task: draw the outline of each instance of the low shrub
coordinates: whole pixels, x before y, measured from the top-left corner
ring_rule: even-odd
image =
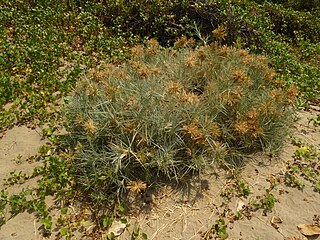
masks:
[[[282,81],[276,78],[274,71],[268,67],[267,59],[262,56],[251,55],[245,50],[240,50],[215,44],[194,49],[185,46],[192,45],[193,41],[182,38],[175,43],[176,49],[160,51],[158,42],[154,40],[148,41],[147,46],[139,46],[132,48],[132,59],[120,66],[108,64],[92,72],[78,83],[73,96],[66,107],[67,125],[73,144],[77,144],[78,153],[73,163],[77,178],[77,183],[95,198],[105,198],[115,193],[119,194],[127,188],[133,191],[143,191],[153,181],[154,177],[178,181],[192,173],[199,172],[207,167],[257,151],[276,152],[281,145],[292,119],[292,107],[298,91],[293,87],[286,88]]]

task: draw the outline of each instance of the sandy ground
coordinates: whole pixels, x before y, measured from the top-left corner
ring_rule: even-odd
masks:
[[[42,164],[31,157],[36,155],[40,146],[44,145],[48,141],[41,137],[41,129],[30,129],[24,126],[20,127],[17,127],[7,130],[4,137],[0,139],[0,184],[2,185],[5,179],[9,178],[11,172],[19,172],[21,171],[30,175],[35,167]],[[25,212],[18,215],[14,218],[8,221],[5,225],[0,228],[0,240],[14,239],[19,240],[29,240],[40,239],[37,229],[40,225],[36,222],[35,217],[31,214]],[[16,185],[7,189],[13,194],[17,193],[23,188],[36,185],[36,181],[34,179],[21,185]]]
[[[176,191],[168,187],[162,189],[162,193],[153,197],[152,204],[139,209],[139,214],[134,214],[130,221],[131,227],[138,223],[142,231],[148,235],[148,239],[178,239],[182,240],[193,239],[209,239],[208,231],[219,217],[223,214],[227,216],[236,211],[239,206],[245,205],[256,196],[261,196],[270,185],[268,181],[271,177],[279,175],[285,169],[287,162],[292,160],[292,155],[296,148],[292,144],[287,143],[278,159],[266,159],[266,157],[256,156],[251,159],[239,173],[238,178],[244,179],[248,183],[251,193],[247,198],[239,197],[234,198],[228,203],[221,197],[221,193],[235,180],[228,178],[228,173],[220,171],[217,175],[209,172],[201,176],[201,180],[185,187],[187,194],[182,194],[182,191]],[[227,224],[228,239],[265,240],[289,240],[306,239],[296,228],[298,224],[312,224],[320,214],[320,194],[313,191],[311,184],[305,181],[306,186],[302,191],[296,188],[287,187],[283,183],[273,192],[277,201],[272,211],[266,214],[260,209],[251,213],[250,217],[242,217],[237,221],[228,220]],[[41,163],[32,160],[27,162],[29,157],[36,154],[39,147],[46,142],[41,136],[41,129],[32,130],[25,127],[16,127],[7,131],[5,135],[0,141],[0,180],[3,185],[3,179],[9,177],[12,171],[32,172],[33,168]],[[39,234],[39,224],[31,213],[22,213],[10,220],[0,228],[0,240],[30,240],[43,239]],[[295,136],[305,140],[320,149],[320,130],[308,124],[309,117],[315,116],[316,110],[309,112],[303,112],[299,113],[300,119],[297,124]],[[29,184],[35,184],[31,182],[9,188],[9,192],[15,192]],[[118,239],[131,239],[129,231],[125,231]],[[320,237],[316,236],[308,239],[320,239]],[[140,209],[148,209],[147,214]]]

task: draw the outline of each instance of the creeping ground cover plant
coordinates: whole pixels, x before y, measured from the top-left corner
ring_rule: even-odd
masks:
[[[77,153],[72,163],[76,176],[77,185],[85,191],[91,199],[107,199],[111,196],[119,196],[128,189],[135,191],[144,191],[156,178],[173,180],[178,182],[193,173],[197,173],[215,164],[230,164],[241,160],[245,155],[258,151],[263,151],[269,154],[277,153],[293,120],[293,107],[298,90],[293,86],[287,87],[284,83],[269,66],[266,57],[253,55],[244,50],[220,45],[216,43],[195,48],[192,39],[180,38],[173,49],[161,50],[157,41],[152,39],[145,44],[132,48],[132,58],[122,65],[105,64],[91,71],[79,81],[73,95],[65,109],[67,120],[66,126],[70,136],[68,143],[76,147]]]

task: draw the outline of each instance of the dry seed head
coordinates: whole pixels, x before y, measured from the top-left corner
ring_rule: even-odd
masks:
[[[158,41],[155,39],[151,39],[147,41],[147,46],[146,53],[147,55],[152,56],[159,52],[160,50]]]
[[[232,106],[240,101],[241,98],[243,94],[243,91],[241,87],[239,86],[238,86],[233,89],[230,89],[226,90],[219,94],[219,96],[218,96],[220,100],[230,106]]]
[[[266,115],[272,115],[276,114],[276,110],[274,106],[274,102],[271,100],[265,100],[267,101],[262,101],[259,105],[259,112],[260,112]]]
[[[106,65],[99,68],[94,68],[89,70],[88,74],[88,78],[89,78],[96,82],[100,82],[109,77],[109,76],[111,72],[110,68]]]
[[[195,95],[197,94],[192,93],[182,92],[180,96],[180,98],[182,102],[186,102],[192,104],[196,104],[200,102],[200,100],[199,96]]]
[[[281,101],[283,98],[283,91],[282,91],[278,89],[272,89],[270,92],[271,97],[276,101]]]
[[[150,73],[151,75],[160,73],[160,68],[156,67],[151,67],[150,69]]]
[[[246,115],[247,118],[251,120],[255,120],[256,121],[257,120],[259,116],[259,112],[255,111],[257,110],[251,110],[253,111],[249,111]]]
[[[128,102],[127,100],[127,105],[130,106],[132,106],[138,104],[138,102],[136,98],[134,97],[129,97]]]
[[[185,36],[183,36],[179,38],[175,41],[174,46],[174,48],[177,49],[188,47],[191,47],[195,45],[195,40],[193,38],[189,38],[189,39]]]
[[[195,52],[191,52],[187,54],[185,60],[185,66],[189,68],[190,68],[194,67],[197,63],[197,57]]]
[[[195,46],[196,42],[194,38],[193,39],[192,37],[188,39],[186,46],[191,47]]]
[[[186,36],[183,36],[179,38],[174,42],[174,48],[177,49],[186,47],[188,40]]]
[[[223,56],[226,57],[230,55],[233,51],[233,48],[231,47],[229,47],[225,45],[223,45],[220,49],[219,47],[218,54],[219,56]]]
[[[228,34],[227,29],[224,25],[219,25],[218,28],[214,29],[212,32],[212,34],[220,40],[225,40],[225,39],[227,35]]]
[[[255,60],[257,63],[256,69],[264,71],[268,70],[269,68],[267,60],[267,58],[263,56],[256,56]]]
[[[114,68],[117,68],[112,64],[107,63],[97,68],[91,69],[88,74],[88,78],[89,78],[96,82],[101,82],[106,79],[108,79]]]
[[[126,70],[122,68],[119,68],[115,69],[115,70],[112,75],[115,78],[121,80],[129,80],[129,75],[127,71],[128,70]]]
[[[250,135],[255,138],[257,138],[259,136],[263,134],[263,129],[261,128],[256,120],[250,120],[248,121],[250,128]]]
[[[297,87],[295,86],[290,86],[286,91],[286,98],[287,102],[291,104],[292,103],[296,100],[297,97],[299,92]]]
[[[131,61],[130,64],[133,70],[137,73],[139,77],[144,78],[146,78],[152,74],[155,74],[160,72],[160,69],[156,67],[153,67],[149,68],[145,63],[141,62],[138,61],[138,62]]]
[[[97,129],[97,128],[93,120],[91,119],[88,120],[84,123],[83,127],[85,131],[86,132],[90,134],[92,134],[96,133]]]
[[[241,63],[246,64],[250,64],[254,62],[254,60],[253,56],[249,55],[242,57],[240,60]]]
[[[139,179],[135,181],[129,181],[129,183],[128,183],[126,188],[129,189],[130,192],[139,193],[144,192],[146,190],[147,186],[147,184],[141,180]]]
[[[244,120],[237,122],[234,126],[235,130],[240,134],[242,135],[249,134],[253,137],[256,138],[260,135],[263,134],[263,129],[259,126],[257,121],[254,119],[252,120]]]
[[[280,79],[275,79],[277,80],[273,81],[273,85],[277,87],[280,87],[281,88],[285,86],[286,82],[284,80]]]
[[[232,71],[232,79],[238,83],[241,84],[248,85],[252,85],[252,81],[249,76],[248,76],[244,70],[238,69],[236,69]]]
[[[244,49],[239,49],[238,52],[240,56],[245,57],[249,55],[249,51],[248,51]]]
[[[167,87],[166,89],[168,93],[172,93],[176,94],[181,92],[183,88],[182,84],[181,83],[175,82],[171,80],[167,83]]]
[[[219,141],[214,141],[213,143],[215,148],[218,149],[225,149],[225,144]]]
[[[264,76],[264,78],[267,82],[271,82],[276,76],[276,72],[273,70],[268,71]]]
[[[83,126],[86,118],[83,114],[80,114],[75,120],[74,122],[76,126]]]
[[[88,85],[86,88],[86,94],[89,96],[95,96],[97,93],[97,88],[91,85]]]
[[[204,144],[206,139],[205,140],[205,136],[201,130],[198,126],[197,122],[193,121],[192,123],[183,126],[183,129],[187,135],[189,135],[191,138],[195,143]]]
[[[254,67],[258,70],[265,71],[269,69],[269,66],[266,64],[258,64],[258,65]]]
[[[131,55],[133,59],[136,59],[142,57],[144,54],[144,47],[142,45],[138,45],[134,47],[131,50]]]
[[[206,60],[207,56],[205,52],[206,52],[207,49],[208,48],[203,46],[201,47],[197,50],[197,58],[202,62]]]
[[[263,128],[261,128],[257,123],[253,125],[252,124],[251,131],[251,135],[255,138],[256,138],[262,135],[264,131],[263,132]]]
[[[240,121],[236,123],[235,123],[234,127],[236,131],[242,135],[247,134],[245,133],[249,132],[250,128],[248,121]]]
[[[147,66],[143,64],[144,65],[139,66],[136,72],[137,72],[138,75],[143,78],[147,78],[150,74],[150,72]]]
[[[137,109],[141,108],[141,106],[139,102],[136,97],[131,96],[131,98],[130,96],[126,102],[126,108],[129,109],[129,108],[132,109]]]
[[[119,92],[120,92],[120,87],[118,86],[116,86],[110,83],[105,83],[104,85],[104,89],[105,93],[107,96],[111,96]]]
[[[187,156],[191,157],[192,155],[192,149],[188,148],[185,148],[185,152],[187,155]]]
[[[212,122],[209,126],[210,131],[211,135],[215,138],[216,137],[220,137],[222,134],[222,132],[218,123],[216,122]]]
[[[261,64],[268,64],[267,59],[265,56],[259,55],[260,56],[256,56],[256,61],[257,61]]]

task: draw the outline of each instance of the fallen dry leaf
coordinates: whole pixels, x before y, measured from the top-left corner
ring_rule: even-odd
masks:
[[[271,220],[271,223],[282,223],[282,219],[281,218],[277,216],[273,216]]]
[[[242,201],[240,199],[237,205],[237,210],[235,211],[240,212],[242,210],[245,205],[246,204]]]
[[[299,230],[302,234],[306,236],[310,236],[319,235],[320,233],[320,225],[312,224],[300,224],[297,226]]]
[[[270,222],[271,222],[271,224],[275,229],[279,229],[279,228],[278,224],[282,223],[282,219],[281,218],[277,216],[273,216]]]
[[[115,235],[113,236],[120,236],[124,231],[126,227],[126,224],[119,221],[114,221],[108,232],[108,233],[112,233],[111,232]]]

